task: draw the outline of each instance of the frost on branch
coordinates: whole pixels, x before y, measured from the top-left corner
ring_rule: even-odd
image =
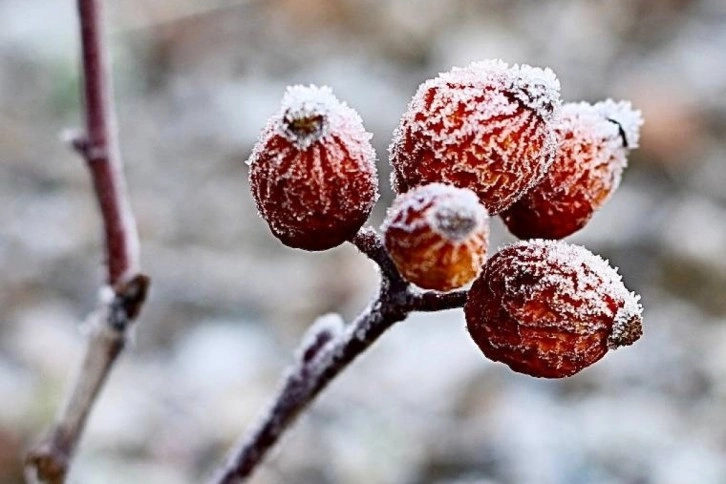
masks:
[[[511,232],[521,238],[563,238],[584,227],[595,212],[601,208],[619,186],[627,161],[628,149],[624,146],[636,147],[639,135],[639,127],[642,123],[639,112],[632,109],[630,103],[609,100],[593,105],[584,102],[563,104],[556,130],[558,145],[554,162],[544,179],[501,215]]]
[[[275,236],[288,246],[310,250],[324,250],[337,246],[355,234],[366,220],[378,197],[378,185],[374,151],[370,142],[371,134],[366,131],[358,114],[345,104],[336,99],[328,87],[294,86],[289,88],[283,99],[280,111],[269,120],[256,145],[248,162],[250,166],[250,185],[260,214],[266,220]]]
[[[385,238],[385,245],[398,269],[405,278],[423,288],[447,291],[460,287],[470,282],[477,276],[486,257],[489,229],[488,214],[472,191],[438,183],[433,183],[416,188],[398,197],[391,208],[382,228]]]
[[[296,352],[296,359],[303,363],[308,363],[328,347],[343,333],[345,325],[341,315],[334,313],[330,313],[319,317],[307,330]]]
[[[492,257],[471,289],[465,308],[466,317],[470,333],[485,355],[492,360],[504,362],[514,370],[539,377],[556,378],[572,375],[602,358],[608,350],[634,343],[642,334],[642,308],[639,303],[639,297],[626,289],[617,271],[601,258],[582,247],[555,241],[534,240],[506,246]]]
[[[553,158],[555,146],[553,121],[559,106],[559,82],[552,71],[523,65],[510,66],[499,60],[473,63],[465,68],[455,68],[421,84],[395,132],[389,149],[393,173],[392,179],[395,191],[402,193],[416,186],[433,182],[447,183],[474,191],[490,213],[495,214],[508,207],[543,177]]]

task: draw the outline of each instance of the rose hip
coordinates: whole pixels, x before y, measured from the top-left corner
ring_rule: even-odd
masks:
[[[483,353],[490,359],[504,363],[514,370],[537,377],[556,378],[571,376],[602,358],[608,350],[634,343],[642,334],[642,308],[638,302],[639,297],[625,288],[618,273],[603,260],[582,247],[555,241],[532,240],[520,242],[503,248],[491,258],[470,290],[465,307],[465,314],[470,334]]]
[[[390,210],[383,226],[386,248],[404,278],[423,288],[441,291],[448,291],[462,286],[472,281],[479,273],[486,256],[488,244],[488,215],[473,191],[436,183],[421,186],[399,196]]]
[[[250,186],[260,214],[267,222],[273,234],[287,246],[315,251],[328,249],[339,245],[354,235],[366,221],[378,196],[375,154],[370,142],[371,135],[365,131],[361,119],[355,111],[337,99],[328,87],[294,86],[289,88],[283,99],[281,111],[271,118],[259,139],[248,162],[250,166]]]

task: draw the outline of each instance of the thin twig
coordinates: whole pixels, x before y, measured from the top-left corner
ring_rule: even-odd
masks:
[[[47,438],[29,452],[26,458],[26,473],[28,480],[55,483],[65,482],[70,463],[93,405],[117,358],[126,345],[134,321],[138,316],[145,300],[150,278],[139,273],[139,244],[135,221],[128,200],[121,158],[118,149],[116,125],[108,53],[105,43],[102,4],[101,0],[77,0],[81,31],[86,121],[86,134],[72,139],[72,145],[84,158],[90,173],[104,228],[108,287],[97,311],[89,317],[89,335],[86,350],[76,378],[70,390],[69,396]]]
[[[384,283],[390,283],[401,287],[407,285],[407,283],[400,274],[384,245],[378,233],[371,227],[366,226],[360,229],[358,233],[350,240],[358,249],[378,266]]]
[[[211,481],[216,484],[229,484],[242,482],[251,475],[264,458],[267,453],[302,412],[329,383],[394,324],[405,319],[412,311],[434,311],[460,307],[465,303],[466,291],[445,294],[431,291],[421,292],[415,291],[400,275],[382,244],[379,236],[371,228],[364,228],[350,241],[379,266],[381,274],[381,287],[377,298],[351,323],[340,334],[328,335],[329,339],[321,347],[319,338],[310,338],[308,345],[315,345],[313,352],[304,347],[298,350],[299,355],[313,354],[313,358],[299,358],[288,371],[280,390],[258,424],[241,441],[224,466]]]
[[[434,312],[443,310],[460,308],[464,306],[468,293],[467,289],[445,293],[441,293],[432,291],[414,292],[409,296],[409,306],[412,311],[427,312]]]

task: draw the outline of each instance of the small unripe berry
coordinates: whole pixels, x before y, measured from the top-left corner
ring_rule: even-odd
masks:
[[[602,207],[619,185],[629,149],[637,147],[639,128],[642,123],[640,112],[632,109],[630,103],[610,100],[593,105],[586,103],[573,103],[562,105],[560,121],[556,129],[558,144],[555,160],[544,179],[512,206],[500,215],[513,234],[520,238],[537,238],[558,239],[568,236],[585,226],[595,212]]]
[[[441,291],[448,291],[462,286],[470,282],[478,275],[485,260],[488,244],[488,214],[472,191],[438,183],[433,183],[416,188],[398,197],[389,211],[383,227],[385,246],[398,269],[405,279],[423,288]]]
[[[618,273],[602,259],[582,247],[555,241],[533,240],[514,244],[504,248],[491,258],[470,290],[465,307],[465,314],[470,334],[485,355],[492,360],[503,362],[515,371],[538,377],[559,378],[573,375],[603,357],[608,350],[634,343],[642,334],[642,308],[638,302],[639,297],[625,288]]]
[[[552,121],[559,106],[559,82],[551,70],[519,65],[510,66],[501,61],[484,61],[451,70],[423,83],[415,94],[394,135],[389,151],[393,169],[392,182],[398,194],[417,186],[435,181],[473,190],[491,215],[507,208],[543,177],[553,158],[555,143]]]
[[[337,99],[328,87],[294,86],[288,89],[283,99],[281,110],[269,120],[256,145],[249,160],[251,190],[261,216],[266,220],[273,234],[287,246],[314,251],[328,249],[339,245],[354,235],[366,221],[378,196],[375,154],[370,142],[371,135],[365,131],[361,119],[355,111]]]

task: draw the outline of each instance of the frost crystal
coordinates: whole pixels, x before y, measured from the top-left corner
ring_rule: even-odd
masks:
[[[488,246],[488,213],[471,190],[438,183],[433,183],[418,187],[398,197],[389,211],[382,228],[385,236],[385,246],[403,277],[423,288],[447,291],[471,282],[478,274],[485,259]]]
[[[513,277],[510,281],[512,291],[526,290],[533,294],[549,293],[548,287],[556,287],[557,291],[552,294],[551,304],[557,309],[566,313],[574,307],[593,315],[600,314],[608,315],[614,321],[610,332],[625,333],[625,325],[640,321],[642,315],[642,307],[639,303],[639,296],[625,288],[620,274],[604,259],[581,246],[550,240],[535,239],[528,241],[521,241],[505,247],[520,254],[517,258],[511,259],[508,273],[515,274],[519,271],[541,278],[528,288],[517,287]],[[610,300],[617,302],[617,308],[613,308]],[[578,301],[587,301],[587,304],[573,303]],[[588,330],[584,327],[579,330]]]
[[[543,180],[512,206],[503,213],[502,217],[511,232],[521,238],[563,238],[585,226],[595,212],[603,206],[619,186],[627,160],[628,149],[624,148],[626,135],[621,125],[606,117],[606,113],[614,116],[621,112],[637,113],[629,107],[629,103],[615,103],[608,101],[594,106],[584,102],[563,104],[556,127],[558,145],[554,162]],[[637,141],[637,125],[629,136]],[[625,119],[623,114],[618,118]]]
[[[345,324],[341,316],[336,313],[328,313],[317,318],[306,332],[298,348],[295,353],[297,359],[304,362],[312,360],[321,350],[325,350],[331,343],[343,333]]]
[[[337,100],[329,88],[312,86],[291,86],[285,94],[280,111],[269,120],[253,150],[249,160],[251,189],[261,216],[267,221],[273,234],[287,246],[309,250],[325,250],[339,245],[356,233],[366,220],[378,196],[378,184],[374,150],[370,142],[372,135],[366,131],[358,114],[344,103]]]
[[[281,133],[287,139],[297,145],[299,149],[305,150],[313,143],[327,134],[330,115],[341,103],[334,97],[330,88],[326,86],[321,87],[296,85],[288,88],[282,102],[282,112]]]
[[[559,106],[559,83],[551,70],[521,65],[509,66],[501,60],[472,63],[466,67],[453,69],[421,84],[395,132],[389,150],[394,173],[392,177],[394,188],[399,194],[419,185],[435,182],[447,183],[474,191],[490,213],[495,214],[511,205],[543,177],[552,160],[556,146],[552,122]]]
[[[623,306],[618,309],[613,323],[612,330],[608,338],[608,345],[610,349],[616,349],[622,346],[627,346],[633,344],[642,334],[642,313],[643,309],[640,303],[640,296],[634,293],[629,293],[629,297],[625,297]]]
[[[450,185],[439,183],[431,183],[421,187],[407,196],[399,198],[389,212],[389,216],[381,229],[385,232],[391,224],[398,229],[411,232],[425,227],[430,227],[453,242],[459,242],[466,238],[472,231],[479,230],[486,224],[488,217],[486,211],[472,191],[467,189],[459,189]],[[395,214],[406,214],[396,218]],[[423,217],[416,216],[425,213]]]
[[[491,258],[469,292],[465,310],[468,327],[473,338],[488,358],[508,364],[512,369],[538,377],[559,378],[572,375],[602,358],[608,350],[635,342],[642,334],[642,309],[637,296],[626,289],[617,271],[604,260],[583,247],[560,242],[537,239],[505,246]]]
[[[643,124],[643,120],[641,111],[633,109],[632,104],[627,101],[621,101],[617,102],[611,99],[595,104],[595,109],[603,116],[617,125],[622,133],[624,148],[634,149],[639,146],[640,133],[640,129]]]
[[[510,66],[502,60],[497,59],[474,62],[466,67],[455,67],[449,72],[441,73],[439,78],[427,83],[442,82],[453,85],[481,86],[485,88],[511,94],[526,106],[536,112],[539,117],[546,120],[552,119],[554,109],[560,103],[560,83],[553,71],[548,68],[543,69],[523,64]]]

